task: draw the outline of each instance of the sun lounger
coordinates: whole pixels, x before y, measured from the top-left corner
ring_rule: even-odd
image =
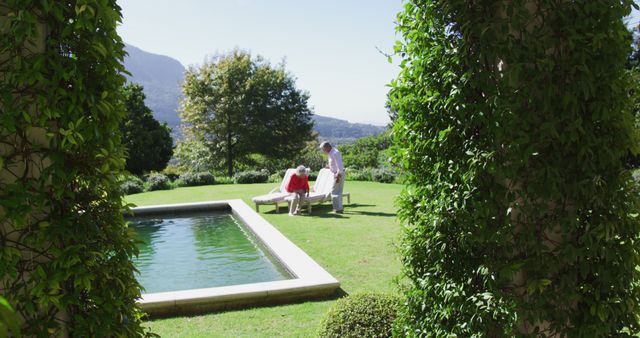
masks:
[[[310,192],[308,197],[305,197],[303,202],[301,203],[301,207],[306,206],[311,214],[312,210],[312,204],[320,204],[326,201],[331,201],[331,194],[335,181],[333,173],[328,169],[324,168],[319,171],[318,176],[313,187]],[[348,204],[350,204],[350,193],[343,193],[342,198],[347,198]],[[288,196],[284,199],[289,203],[293,200],[293,196]]]
[[[275,205],[276,214],[279,210],[279,203],[286,203],[286,199],[290,194],[286,190],[291,175],[295,174],[295,169],[287,169],[287,170],[279,187],[275,188],[267,194],[255,197],[251,200],[255,203],[256,211],[259,212],[259,205],[266,205],[271,204]]]

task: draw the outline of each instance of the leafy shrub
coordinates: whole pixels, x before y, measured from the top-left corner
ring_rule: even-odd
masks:
[[[184,173],[184,172],[180,167],[173,165],[168,165],[163,171],[162,169],[162,174],[166,175],[171,181],[175,181],[179,179]]]
[[[563,1],[561,6],[553,2],[507,1],[496,11],[495,3],[458,0],[409,0],[397,18],[402,43],[396,44],[395,53],[403,57],[400,75],[393,82],[389,97],[397,115],[393,129],[397,160],[409,173],[407,180],[408,190],[401,194],[399,214],[404,226],[400,248],[407,299],[398,316],[397,336],[470,337],[628,337],[640,331],[640,286],[637,266],[640,258],[638,194],[631,192],[631,178],[622,159],[637,146],[628,91],[630,79],[624,68],[630,43],[622,17],[631,10],[632,1],[590,2],[588,12],[582,2]],[[557,31],[566,33],[558,40]],[[620,332],[627,327],[631,335]]]
[[[232,184],[236,183],[234,177],[220,176],[216,178],[216,184]]]
[[[171,188],[170,181],[166,175],[158,173],[152,173],[148,175],[146,183],[146,191],[167,190]]]
[[[141,294],[132,259],[138,250],[122,214],[123,196],[120,185],[126,159],[119,128],[124,116],[121,89],[125,82],[123,61],[124,45],[116,30],[122,17],[117,1],[1,1],[0,9],[0,138],[0,291],[0,337],[8,324],[11,336],[36,337],[141,337],[145,335],[141,320],[144,316],[137,302]],[[26,162],[33,169],[17,175],[13,171]]]
[[[282,180],[284,176],[283,174],[277,172],[272,174],[271,174],[268,179],[268,182],[271,183],[280,183]]]
[[[393,295],[383,294],[365,293],[367,294],[359,294],[340,299],[334,305],[328,312],[322,322],[317,336],[321,338],[368,337],[391,337],[393,323],[395,319],[399,304],[399,297]]]
[[[268,172],[263,170],[264,171],[247,171],[239,172],[234,175],[234,179],[236,183],[242,184],[257,183],[266,183],[269,178]]]
[[[389,169],[385,169],[375,168],[371,170],[371,177],[373,181],[383,183],[392,183],[395,181],[396,177],[396,173]]]
[[[144,192],[144,183],[139,177],[131,175],[124,178],[120,184],[120,188],[125,195],[129,195]]]
[[[198,173],[186,173],[181,176],[176,182],[177,186],[183,187],[190,186],[197,186],[210,185],[215,184],[215,177],[211,173],[207,172],[200,172]]]
[[[373,181],[371,169],[370,168],[358,169],[352,168],[348,168],[346,171],[346,178],[347,180],[356,181]]]

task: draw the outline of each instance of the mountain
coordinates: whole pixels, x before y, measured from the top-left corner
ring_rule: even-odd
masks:
[[[338,144],[348,144],[353,143],[356,139],[372,135],[376,135],[385,131],[386,127],[371,125],[372,124],[352,123],[345,120],[334,118],[317,115],[313,115],[314,124],[314,128],[319,134],[321,140],[328,140],[333,143]]]
[[[166,122],[175,132],[180,124],[180,119],[177,112],[178,105],[181,94],[180,85],[184,76],[185,68],[180,62],[167,56],[160,55],[149,53],[131,45],[126,44],[125,49],[128,54],[124,61],[125,68],[132,74],[127,77],[128,81],[138,83],[144,87],[144,91],[146,95],[146,103],[153,112],[156,119],[162,122]]]
[[[177,111],[181,93],[180,86],[186,69],[179,61],[167,56],[150,53],[129,44],[125,44],[125,49],[128,54],[124,61],[125,67],[131,75],[127,75],[127,81],[142,84],[146,97],[146,103],[153,112],[156,119],[162,122],[166,122],[174,130],[174,137],[180,137],[178,126],[181,122]],[[319,133],[321,140],[328,140],[337,144],[352,143],[355,139],[384,132],[385,128],[368,124],[354,123],[339,119],[314,115],[315,130]]]

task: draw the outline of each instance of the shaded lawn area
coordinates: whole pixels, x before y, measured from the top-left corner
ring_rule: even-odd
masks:
[[[395,285],[393,281],[400,271],[400,264],[395,246],[400,229],[396,216],[395,199],[402,189],[402,185],[350,181],[345,184],[345,192],[351,192],[351,205],[346,205],[344,215],[332,215],[330,203],[314,207],[312,216],[308,216],[305,209],[303,216],[289,217],[281,206],[281,213],[275,214],[273,206],[261,206],[260,214],[340,281],[342,290],[348,294],[370,291],[395,292]],[[154,332],[166,337],[312,337],[320,321],[334,300],[323,300],[287,305],[255,308],[196,316],[171,318],[152,321],[148,323]],[[241,198],[252,207],[251,197],[268,193],[277,183],[243,185],[220,185],[182,188],[166,191],[157,191],[127,196],[127,202],[143,205],[164,204]]]

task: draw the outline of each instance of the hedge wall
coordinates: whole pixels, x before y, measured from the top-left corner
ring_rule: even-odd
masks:
[[[638,196],[631,191],[630,174],[623,166],[627,152],[637,151],[630,104],[626,89],[629,79],[624,67],[631,43],[622,18],[630,13],[632,1],[505,1],[419,0],[405,2],[404,9],[398,16],[398,30],[403,39],[395,49],[402,58],[401,73],[392,84],[391,101],[398,115],[394,127],[397,156],[410,175],[400,211],[405,227],[402,248],[404,272],[408,278],[407,305],[402,309],[396,330],[398,335],[440,337],[564,336],[573,337],[623,336],[638,332],[639,294]]]

